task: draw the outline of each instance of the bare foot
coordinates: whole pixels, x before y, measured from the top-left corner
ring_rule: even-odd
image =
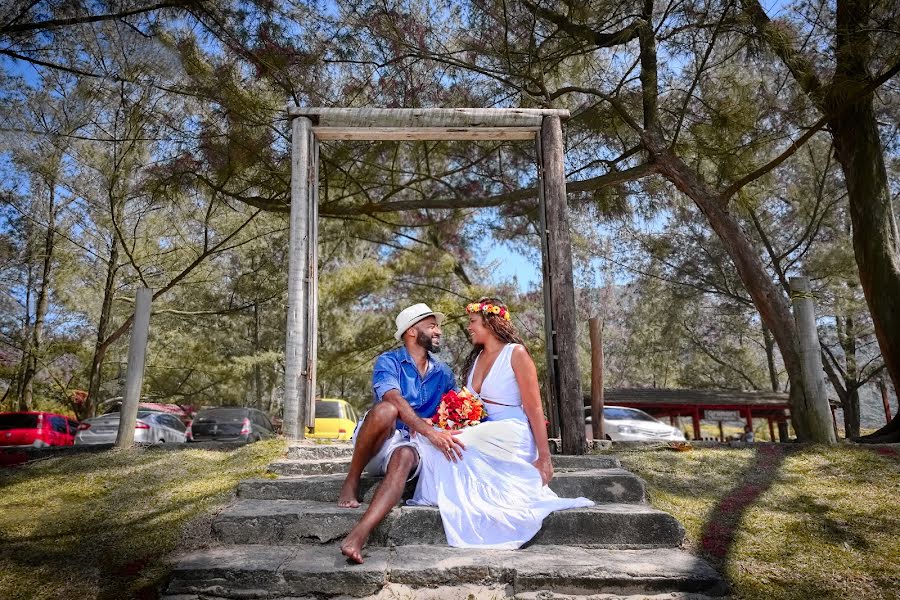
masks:
[[[360,506],[357,496],[358,491],[359,481],[351,481],[348,476],[343,485],[337,503],[338,506],[344,508],[356,508]]]
[[[351,533],[341,544],[341,553],[346,556],[348,560],[352,561],[358,564],[363,564],[364,561],[362,557],[361,550],[364,542],[356,539]]]

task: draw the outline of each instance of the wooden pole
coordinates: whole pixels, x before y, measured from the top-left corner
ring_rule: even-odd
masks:
[[[694,435],[694,439],[697,440],[701,439],[700,417],[699,412],[699,408],[695,406],[693,409],[692,418],[692,422]]]
[[[790,441],[789,427],[787,420],[780,420],[777,422],[778,436],[778,441],[781,443],[786,443]]]
[[[770,437],[770,441],[773,442],[775,441],[775,433],[774,428],[773,421],[771,417],[767,417],[768,424],[769,428]]]
[[[813,299],[808,277],[791,277],[789,281],[794,315],[797,331],[802,368],[804,399],[803,414],[796,414],[796,410],[792,411],[792,418],[799,418],[807,423],[807,429],[811,437],[810,441],[824,443],[836,443],[835,433],[829,418],[829,410],[821,354],[821,348],[816,327]]]
[[[551,305],[551,311],[555,330],[554,349],[556,353],[556,372],[558,381],[561,443],[563,454],[581,455],[585,453],[586,447],[583,398],[579,367],[572,258],[564,167],[564,153],[561,121],[559,116],[544,116],[541,129],[541,149],[544,178],[543,185],[546,206]]]
[[[306,426],[314,430],[315,424],[315,410],[317,374],[318,328],[318,196],[319,192],[318,179],[319,144],[314,134],[310,132],[309,136],[310,160],[308,185],[309,199],[309,221],[307,297],[307,315],[308,322],[306,402],[305,409],[306,418],[305,422]]]
[[[884,377],[879,377],[879,387],[883,404],[884,411],[885,413],[886,423],[890,423],[892,419],[891,410],[889,401],[888,390],[885,379]]]
[[[723,423],[722,421],[718,421],[719,435],[719,441],[724,442],[725,440],[724,432],[723,427]]]
[[[310,218],[309,197],[309,141],[311,121],[304,117],[293,118],[292,129],[291,205],[288,281],[288,299],[286,331],[283,430],[287,440],[299,440],[305,437],[306,408],[308,403],[308,388],[307,384],[309,347],[307,327],[309,315],[308,273]]]
[[[589,318],[589,326],[591,349],[591,371],[592,377],[591,382],[592,438],[599,441],[605,439],[603,416],[604,406],[604,358],[602,338],[602,325],[599,318]]]
[[[549,435],[553,438],[560,438],[560,419],[558,403],[559,394],[556,370],[556,355],[554,347],[554,329],[551,305],[551,283],[549,252],[549,246],[544,188],[544,173],[541,137],[538,133],[535,137],[537,151],[539,219],[542,263],[542,285],[544,316],[545,347],[547,371],[546,376],[546,390],[549,426]]]
[[[134,433],[141,394],[146,358],[146,352],[149,333],[149,326],[152,297],[152,290],[142,287],[137,290],[135,302],[135,311],[128,351],[125,390],[123,402],[120,411],[120,419],[115,446],[121,448],[131,447],[134,442]]]

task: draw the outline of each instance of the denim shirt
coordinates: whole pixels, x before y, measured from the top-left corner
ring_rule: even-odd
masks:
[[[375,403],[382,401],[385,393],[393,389],[397,390],[421,418],[429,418],[434,416],[443,394],[456,387],[455,378],[449,367],[428,353],[429,368],[424,377],[421,376],[414,361],[405,347],[401,347],[381,354],[376,360],[373,373],[373,390]],[[404,430],[408,427],[398,419],[396,428]]]

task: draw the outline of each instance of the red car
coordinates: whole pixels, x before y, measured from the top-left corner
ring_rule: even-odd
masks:
[[[47,412],[8,412],[0,414],[0,446],[27,446],[39,448],[53,446],[69,446],[73,445],[78,425],[78,422],[66,416]]]

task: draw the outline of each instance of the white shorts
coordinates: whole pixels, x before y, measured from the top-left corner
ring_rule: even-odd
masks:
[[[384,476],[393,453],[399,448],[404,447],[411,447],[416,453],[418,458],[418,451],[414,443],[410,441],[410,432],[407,430],[401,430],[397,429],[390,435],[371,459],[364,469],[366,473],[376,476]],[[416,466],[413,472],[409,475],[408,481],[413,479],[418,476],[421,464],[421,460],[417,460]],[[366,416],[367,415],[363,415],[353,432],[352,441],[355,445],[356,436]]]

